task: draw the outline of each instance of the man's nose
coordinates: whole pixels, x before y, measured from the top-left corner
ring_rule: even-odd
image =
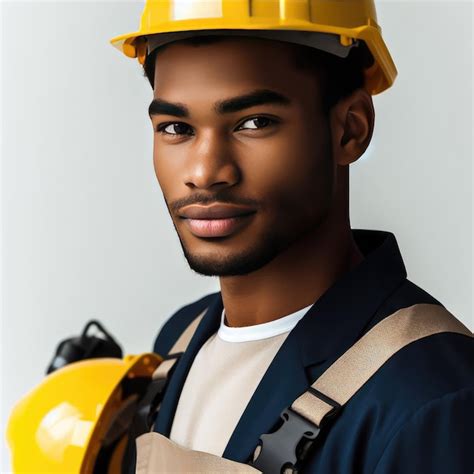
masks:
[[[195,141],[189,151],[190,155],[186,161],[186,169],[184,179],[185,184],[192,188],[208,189],[214,186],[226,187],[235,185],[240,179],[241,175],[239,168],[227,139],[216,132],[211,132]]]

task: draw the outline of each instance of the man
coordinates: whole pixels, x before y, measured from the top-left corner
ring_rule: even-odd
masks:
[[[363,41],[344,58],[299,44],[250,35],[238,37],[230,33],[212,36],[198,35],[161,44],[150,37],[143,66],[155,94],[149,110],[154,136],[154,167],[169,213],[190,268],[203,275],[219,277],[220,291],[181,308],[164,324],[155,341],[154,351],[165,356],[197,315],[206,311],[189,345],[171,372],[153,429],[182,446],[246,464],[251,458],[260,436],[276,429],[282,412],[367,331],[400,309],[423,304],[441,306],[440,302],[409,280],[394,234],[384,231],[351,229],[349,214],[349,166],[360,158],[371,141],[374,128],[374,108],[367,84],[367,72],[375,62]],[[474,460],[468,446],[474,398],[472,338],[460,334],[442,333],[416,341],[397,353],[360,389],[317,440],[300,471],[311,473],[468,473],[474,470]]]

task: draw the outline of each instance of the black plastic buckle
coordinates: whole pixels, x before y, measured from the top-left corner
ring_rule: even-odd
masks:
[[[277,431],[269,434],[263,434],[260,438],[260,442],[255,451],[256,456],[250,464],[264,473],[281,473],[286,468],[293,468],[298,460],[296,453],[297,446],[306,441],[312,441],[316,438],[320,431],[319,427],[310,422],[305,418],[301,416],[290,408],[286,408],[280,415],[283,421],[283,423]]]
[[[249,464],[266,474],[271,474],[287,472],[297,472],[297,463],[301,463],[304,459],[309,449],[320,432],[320,427],[316,425],[288,407],[281,412],[280,416],[284,423],[273,433],[261,435],[257,448],[255,449],[254,458]],[[307,390],[334,408],[323,418],[324,422],[328,418],[333,416],[339,411],[341,407],[338,403],[311,387]]]

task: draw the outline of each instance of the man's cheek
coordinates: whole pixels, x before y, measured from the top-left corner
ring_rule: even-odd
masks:
[[[154,161],[154,168],[156,177],[161,188],[164,194],[167,195],[173,192],[173,188],[176,188],[176,185],[182,181],[179,181],[179,176],[173,176],[168,167],[165,166],[161,163]]]

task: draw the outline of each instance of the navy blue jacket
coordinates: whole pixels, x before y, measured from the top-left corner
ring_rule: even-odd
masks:
[[[412,343],[396,354],[362,387],[318,438],[317,443],[303,469],[302,473],[333,474],[344,473],[470,474],[474,472],[473,438],[474,428],[474,343],[472,338],[460,334],[442,333]],[[394,235],[389,232],[353,229],[353,235],[365,258],[361,263],[343,276],[319,298],[290,333],[273,360],[243,413],[222,456],[238,462],[246,462],[254,451],[260,435],[271,431],[278,422],[280,413],[300,395],[341,355],[375,324],[399,309],[420,303],[441,304],[426,292],[407,279],[405,267]],[[221,293],[216,292],[180,309],[162,326],[154,345],[154,352],[165,355],[184,329],[204,308],[209,307],[187,349],[172,372],[154,430],[169,437],[175,411],[186,376],[199,349],[218,328],[223,307]],[[218,420],[209,420],[215,427],[219,431]]]

